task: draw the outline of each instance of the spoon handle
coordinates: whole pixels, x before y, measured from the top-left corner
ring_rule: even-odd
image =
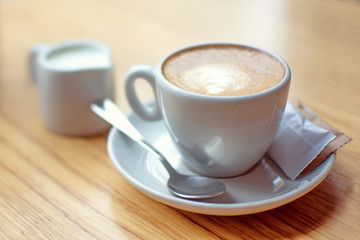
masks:
[[[138,131],[129,121],[127,118],[118,108],[112,101],[108,99],[103,99],[105,100],[100,100],[93,102],[90,106],[92,111],[106,121],[111,125],[135,141],[139,141],[144,140],[144,138]]]
[[[145,139],[141,134],[130,122],[127,118],[110,99],[103,99],[105,100],[100,100],[93,102],[90,106],[91,110],[96,114],[118,130],[122,133],[127,136],[134,141],[139,145],[159,158],[166,169],[170,174],[175,171],[173,167],[168,163],[166,159],[158,150],[145,140]]]

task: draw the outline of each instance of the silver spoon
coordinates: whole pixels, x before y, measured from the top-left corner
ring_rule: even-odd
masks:
[[[149,143],[144,138],[130,122],[127,118],[110,99],[106,99],[97,101],[91,104],[91,110],[100,117],[109,123],[114,127],[134,141],[139,145],[151,153],[158,157],[168,172],[170,176],[167,183],[168,187],[174,195],[184,198],[193,199],[211,198],[219,195],[225,192],[226,189],[223,183],[214,179],[202,176],[193,175],[191,176],[179,174],[169,163],[164,156]]]

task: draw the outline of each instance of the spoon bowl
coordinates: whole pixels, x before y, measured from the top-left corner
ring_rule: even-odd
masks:
[[[149,143],[145,139],[110,99],[106,99],[104,100],[96,101],[90,105],[91,110],[96,114],[139,145],[157,157],[161,162],[170,175],[167,184],[170,191],[175,195],[183,198],[194,199],[198,199],[211,198],[220,195],[225,192],[226,188],[224,184],[221,181],[203,176],[193,175],[184,175],[177,172],[170,164],[161,152],[160,152]]]
[[[173,174],[168,180],[167,184],[169,189],[171,190],[173,194],[183,198],[189,198],[196,199],[209,198],[217,196],[225,192],[225,186],[222,182],[206,177],[194,175],[188,175],[176,174],[178,175]]]

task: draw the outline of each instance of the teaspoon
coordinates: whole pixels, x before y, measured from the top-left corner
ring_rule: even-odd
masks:
[[[194,175],[183,175],[177,172],[169,163],[164,156],[149,143],[145,139],[131,123],[127,118],[117,107],[112,101],[108,99],[92,102],[90,107],[93,112],[106,121],[122,133],[134,141],[143,148],[156,156],[162,163],[169,174],[167,185],[171,192],[175,195],[183,198],[194,199],[201,199],[214,197],[220,195],[225,192],[226,189],[224,184],[218,180],[202,176]]]

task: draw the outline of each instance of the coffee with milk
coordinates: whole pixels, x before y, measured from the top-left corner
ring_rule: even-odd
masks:
[[[206,46],[201,46],[184,50],[179,52],[167,59],[163,65],[162,70],[163,74],[168,81],[177,86],[185,90],[196,93],[205,95],[222,96],[233,96],[246,95],[260,92],[273,87],[283,79],[285,72],[283,65],[276,59],[268,54],[259,50],[242,46],[224,45],[210,45]]]
[[[145,64],[134,65],[125,75],[125,88],[128,101],[136,114],[145,120],[150,121],[163,119],[173,143],[181,155],[182,161],[192,170],[202,175],[214,177],[232,177],[246,172],[260,160],[269,148],[275,135],[286,104],[291,77],[290,69],[284,60],[275,54],[257,47],[233,43],[219,43],[215,42],[188,46],[174,51],[165,56],[155,67]],[[155,105],[144,105],[137,95],[135,84],[140,79],[146,80],[152,88],[155,98]]]

